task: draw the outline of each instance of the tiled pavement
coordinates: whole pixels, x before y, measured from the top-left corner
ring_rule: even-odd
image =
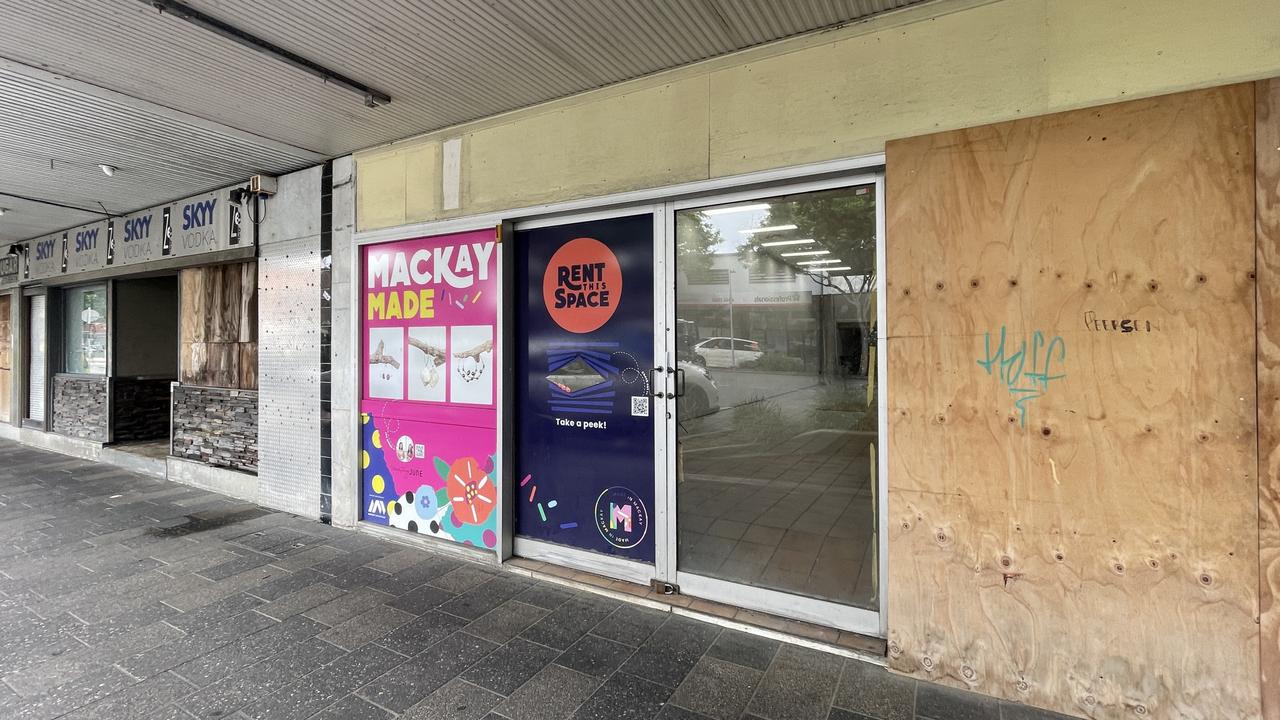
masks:
[[[215,494],[0,441],[0,717],[18,720],[149,718],[519,720],[802,720],[1040,718],[1046,714],[890,675],[877,667],[544,582],[248,505]]]

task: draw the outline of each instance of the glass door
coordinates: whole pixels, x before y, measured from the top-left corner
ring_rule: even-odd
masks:
[[[668,463],[673,510],[675,579],[682,593],[868,634],[882,635],[884,476],[881,457],[883,374],[876,341],[881,319],[882,243],[879,176],[865,177],[671,204],[667,220],[675,236],[669,250],[675,271],[668,281],[667,343],[676,361],[674,419],[666,438],[675,446]]]
[[[658,226],[653,206],[620,212],[598,213],[517,224],[515,235],[514,349],[514,553],[646,585],[653,579],[666,523],[664,498],[657,482],[655,456],[665,451],[657,439],[666,421],[651,410],[660,380],[656,350],[655,267]]]

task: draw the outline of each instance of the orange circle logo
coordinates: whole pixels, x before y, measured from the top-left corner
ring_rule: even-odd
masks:
[[[621,298],[623,280],[619,263],[613,252],[604,244],[596,239],[583,237],[571,240],[560,247],[553,255],[544,274],[543,291],[545,305],[553,321],[562,328],[572,333],[586,333],[600,328],[611,318]]]

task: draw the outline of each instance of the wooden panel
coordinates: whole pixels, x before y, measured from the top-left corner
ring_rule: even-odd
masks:
[[[239,355],[239,379],[237,387],[241,389],[254,390],[258,389],[258,365],[257,344],[253,342],[238,343]]]
[[[0,422],[8,422],[12,403],[12,326],[11,319],[12,299],[10,295],[0,296]]]
[[[1256,190],[1257,196],[1258,346],[1259,522],[1261,680],[1263,715],[1266,720],[1280,720],[1280,78],[1256,83]]]
[[[256,343],[257,339],[257,269],[256,262],[247,262],[236,266],[240,273],[240,292],[238,313],[239,317],[239,331],[236,340],[243,343]]]
[[[1257,609],[1258,586],[1255,365],[1253,85],[1237,85],[892,142],[887,147],[889,439],[889,642],[891,667],[921,677],[1091,718],[1255,718],[1260,714]]]
[[[252,389],[257,387],[257,329],[256,262],[184,269],[181,273],[182,295],[182,382],[206,386]]]
[[[179,274],[181,303],[180,320],[180,341],[184,343],[195,342],[202,342],[206,340],[205,274],[205,268],[190,268],[181,270]]]

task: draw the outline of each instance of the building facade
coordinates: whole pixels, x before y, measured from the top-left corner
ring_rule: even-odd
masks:
[[[213,237],[198,254],[127,257],[119,247],[140,227],[174,228],[188,204],[227,208],[230,190],[29,241],[0,266],[0,429],[26,442],[107,458],[133,437],[162,437],[164,474],[295,513],[505,564],[521,557],[553,574],[588,572],[619,592],[703,601],[876,640],[894,671],[1079,716],[1280,718],[1280,483],[1275,466],[1273,329],[1280,216],[1280,62],[1271,30],[1280,20],[1271,4],[984,2],[914,8],[364,151],[286,176],[247,221],[216,209]],[[131,322],[131,307],[172,308],[164,325]]]

